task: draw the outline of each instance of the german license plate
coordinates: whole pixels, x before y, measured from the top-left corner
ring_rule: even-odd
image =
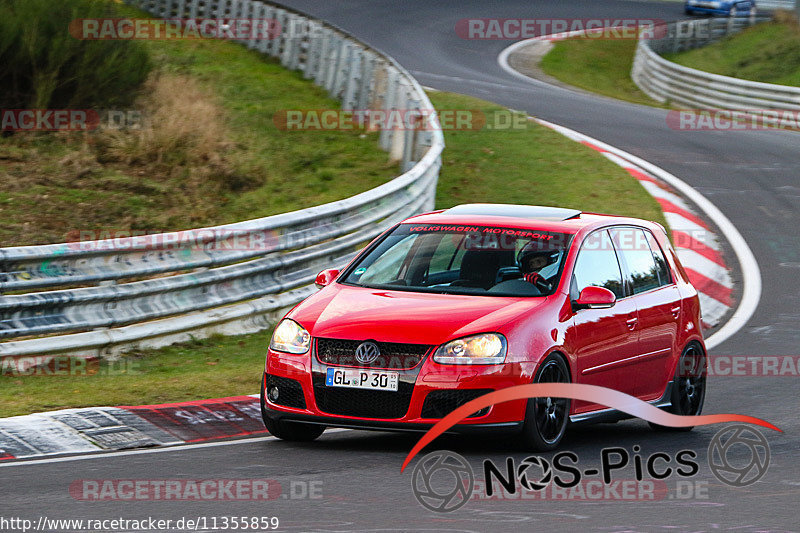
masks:
[[[399,374],[398,372],[342,368],[328,368],[326,376],[326,386],[377,390],[398,391]]]

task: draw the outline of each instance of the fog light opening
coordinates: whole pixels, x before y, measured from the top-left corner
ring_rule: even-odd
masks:
[[[278,400],[279,396],[279,391],[278,387],[274,386],[268,389],[268,399],[272,402],[274,403]]]

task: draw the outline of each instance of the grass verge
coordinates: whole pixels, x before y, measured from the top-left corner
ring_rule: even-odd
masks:
[[[768,83],[795,86],[800,86],[800,27],[796,20],[781,17],[775,21],[757,25],[742,32],[708,46],[685,52],[665,56],[669,60],[688,67],[726,76]]]
[[[272,118],[276,112],[294,109],[336,109],[340,106],[321,89],[267,57],[231,42],[201,40],[193,41],[141,41],[155,68],[134,106],[145,117],[141,129],[105,130],[88,133],[22,133],[0,138],[0,214],[0,246],[63,242],[78,230],[132,230],[159,232],[241,221],[331,202],[373,188],[397,175],[399,169],[377,145],[377,134],[358,131],[279,131]]]
[[[437,207],[447,207],[464,202],[497,202],[561,206],[647,218],[664,224],[663,216],[657,204],[630,175],[589,148],[574,142],[550,130],[530,122],[527,128],[518,130],[445,131],[446,148],[438,191]],[[72,376],[0,376],[0,417],[60,408],[99,405],[123,405],[170,402],[256,393],[271,332],[266,331],[239,337],[214,337],[164,348],[130,353],[112,368],[129,368],[133,372]],[[478,99],[449,93],[432,93],[431,98],[436,108],[481,110],[488,116],[504,108]]]
[[[218,336],[171,346],[157,350],[132,352],[112,363],[104,364],[95,372],[77,372],[73,375],[15,375],[7,369],[6,374],[0,377],[0,417],[72,407],[112,405],[132,405],[166,403],[176,401],[257,393],[259,377],[263,371],[263,360],[270,337],[270,330],[254,334],[235,337]]]
[[[734,35],[704,47],[676,54],[666,54],[665,58],[681,65],[716,74],[761,82],[795,86],[800,86],[800,25],[793,14],[778,12],[774,21],[760,24]],[[630,76],[637,43],[633,40],[595,40],[575,38],[557,42],[554,47],[542,60],[540,66],[545,73],[565,83],[593,92],[629,102],[659,107],[669,107],[651,99],[634,84]]]
[[[547,74],[567,84],[602,95],[638,104],[662,107],[658,102],[650,98],[635,85],[630,76],[637,43],[635,39],[595,39],[574,38],[555,42],[553,49],[542,58],[540,68]]]

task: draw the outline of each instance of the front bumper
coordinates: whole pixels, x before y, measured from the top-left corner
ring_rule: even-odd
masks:
[[[427,400],[454,393],[471,399],[483,393],[525,383],[530,383],[535,369],[535,363],[509,363],[501,365],[473,366],[438,365],[427,357],[413,369],[394,370],[400,373],[399,389],[395,392],[379,391],[366,391],[325,386],[324,378],[328,365],[321,363],[313,354],[293,355],[270,351],[262,384],[265,413],[271,418],[321,424],[328,426],[396,431],[425,431],[453,409],[433,410]],[[451,430],[457,433],[486,430],[515,432],[521,429],[525,413],[526,400],[518,400],[495,405],[465,419]],[[286,392],[273,403],[264,389],[269,378],[271,383],[283,384]],[[285,380],[293,380],[295,385]]]
[[[266,406],[265,410],[268,416],[273,419],[323,425],[327,427],[333,427],[363,430],[370,430],[404,432],[427,432],[434,424],[432,423],[395,422],[387,420],[376,420],[354,419],[343,417],[317,416],[275,410]],[[444,433],[449,434],[480,434],[485,432],[494,434],[498,433],[509,434],[519,433],[522,429],[523,422],[491,423],[480,423],[458,424]]]

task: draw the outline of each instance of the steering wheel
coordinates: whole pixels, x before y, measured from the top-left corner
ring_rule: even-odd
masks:
[[[539,276],[535,281],[534,284],[543,294],[548,294],[552,289],[551,284],[546,281],[544,277]]]
[[[552,289],[551,284],[543,276],[538,273],[524,275],[524,279],[535,286],[538,290],[544,294],[549,293]]]

